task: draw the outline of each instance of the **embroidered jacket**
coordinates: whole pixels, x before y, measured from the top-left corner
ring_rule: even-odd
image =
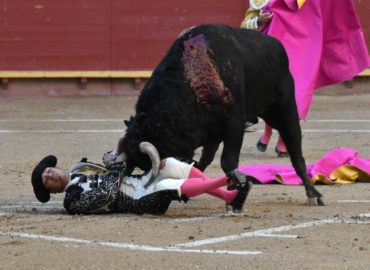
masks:
[[[79,168],[71,170],[71,180],[65,191],[64,208],[71,214],[86,214],[110,212],[130,213],[139,214],[163,214],[168,208],[172,200],[180,200],[177,190],[166,190],[156,191],[146,194],[139,198],[133,198],[131,194],[124,193],[120,187],[122,181],[126,181],[122,177],[124,170],[119,170],[107,171],[104,167],[94,164],[88,163],[84,163]],[[140,181],[139,178],[130,177],[130,181]]]

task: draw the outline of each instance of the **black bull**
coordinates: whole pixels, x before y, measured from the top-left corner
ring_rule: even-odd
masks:
[[[220,143],[223,142],[221,164],[223,171],[227,173],[237,168],[246,122],[256,122],[258,116],[273,128],[278,130],[285,143],[295,170],[303,181],[310,204],[323,204],[321,195],[312,185],[307,177],[305,162],[302,155],[301,134],[294,93],[294,82],[290,72],[287,55],[280,42],[259,32],[219,25],[203,25],[186,30],[179,36],[158,66],[140,94],[136,106],[136,115],[126,122],[127,128],[125,135],[118,144],[118,154],[124,152],[127,157],[127,165],[132,168],[136,166],[147,171],[151,165],[149,158],[139,150],[139,143],[145,141],[152,143],[157,149],[161,158],[174,157],[184,160],[192,160],[196,148],[203,146],[202,154],[197,166],[203,170],[211,163]]]

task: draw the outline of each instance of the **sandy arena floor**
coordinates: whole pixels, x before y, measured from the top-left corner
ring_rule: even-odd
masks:
[[[124,127],[122,121],[133,113],[136,95],[108,97],[54,98],[43,97],[31,98],[0,98],[0,236],[0,269],[213,269],[352,269],[370,269],[370,184],[357,184],[345,186],[318,186],[327,205],[323,207],[312,207],[305,205],[306,199],[303,187],[294,187],[275,185],[254,185],[243,214],[239,216],[224,216],[224,203],[211,197],[203,196],[193,199],[187,204],[173,203],[165,216],[139,216],[119,214],[106,215],[74,216],[67,215],[62,206],[63,195],[52,196],[52,200],[46,204],[38,203],[33,194],[30,182],[30,174],[35,164],[45,155],[54,154],[59,157],[59,166],[66,169],[74,162],[85,156],[92,161],[100,162],[102,153],[115,147],[118,138]],[[340,146],[346,146],[358,150],[362,156],[370,157],[370,92],[359,95],[317,95],[308,120],[302,124],[304,153],[307,163],[314,162],[328,151]],[[264,126],[260,123],[251,129],[256,132],[246,133],[240,160],[240,164],[255,163],[278,163],[289,164],[288,158],[278,159],[273,152],[276,134],[266,154],[256,151],[255,144]],[[221,175],[218,152],[217,158],[205,172],[211,176]]]

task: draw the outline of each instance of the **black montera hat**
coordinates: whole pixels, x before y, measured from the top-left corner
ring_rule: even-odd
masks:
[[[43,158],[34,169],[32,173],[32,177],[31,180],[36,198],[41,202],[45,203],[50,200],[50,193],[44,186],[42,182],[42,174],[44,170],[48,167],[55,167],[57,163],[57,159],[54,155],[50,155]]]

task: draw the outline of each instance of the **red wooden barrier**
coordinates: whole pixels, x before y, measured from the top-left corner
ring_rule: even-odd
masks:
[[[0,0],[0,71],[94,71],[151,70],[156,66],[170,45],[182,30],[191,26],[204,23],[220,23],[239,26],[248,4],[248,0],[233,0],[229,1],[221,0],[162,0],[158,1],[146,0],[67,0],[60,1],[50,0]],[[370,11],[370,5],[369,1],[354,0],[365,32],[368,46],[370,43],[370,22],[368,18]]]

